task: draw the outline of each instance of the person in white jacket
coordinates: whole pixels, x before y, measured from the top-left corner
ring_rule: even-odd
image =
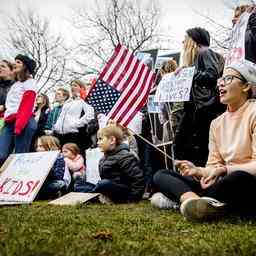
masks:
[[[90,140],[86,133],[85,129],[84,129],[90,120],[94,119],[94,109],[84,101],[81,97],[81,92],[83,88],[82,81],[76,80],[71,83],[71,90],[72,96],[69,100],[64,103],[62,110],[53,128],[55,134],[59,139],[62,146],[66,143],[71,142],[77,144],[83,153],[90,143],[88,140]]]

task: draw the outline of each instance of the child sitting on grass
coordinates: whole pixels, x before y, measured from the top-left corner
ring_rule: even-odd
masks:
[[[72,176],[73,180],[75,180],[78,178],[76,177],[81,177],[85,176],[85,168],[83,156],[80,154],[80,150],[76,143],[67,143],[63,145],[62,150],[63,156],[69,170]]]
[[[59,154],[59,155],[54,163],[52,168],[49,173],[45,181],[38,194],[37,199],[53,199],[62,195],[67,189],[71,181],[71,177],[67,167],[65,163],[64,158],[62,154]],[[52,136],[42,136],[37,139],[36,146],[36,151],[39,152],[49,151],[60,150],[60,145],[59,141],[56,137]]]
[[[121,126],[120,124],[115,121],[111,119],[109,119],[107,123],[107,125],[114,125],[122,129],[123,135],[123,143],[127,144],[129,148],[129,151],[135,155],[138,160],[139,160],[139,155],[137,142],[134,135],[133,134],[131,130],[130,130],[126,127]]]
[[[123,132],[121,128],[115,125],[109,125],[99,130],[97,135],[98,139],[98,146],[104,154],[103,158],[99,161],[99,169],[101,180],[95,185],[86,183],[83,190],[82,186],[80,186],[80,192],[89,192],[100,193],[108,197],[112,201],[118,203],[141,201],[144,190],[144,179],[142,170],[140,169],[138,161],[134,154],[130,153],[127,144],[123,143]]]

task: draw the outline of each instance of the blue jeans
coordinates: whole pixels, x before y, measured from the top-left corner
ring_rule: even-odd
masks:
[[[51,180],[47,181],[47,179],[41,188],[36,198],[37,199],[45,200],[48,199],[53,199],[57,197],[66,191],[67,188],[65,182],[62,180]]]
[[[82,180],[74,186],[75,188],[75,192],[94,193],[100,193],[107,196],[114,202],[124,202],[129,201],[130,190],[128,186],[122,184],[118,184],[110,180],[104,179],[99,181],[96,185]]]
[[[32,117],[28,122],[24,129],[23,130],[20,135],[16,136],[14,133],[15,125],[15,123],[7,124],[6,123],[0,135],[0,165],[4,162],[13,151],[14,149],[14,153],[26,153],[30,151],[30,148],[31,142],[37,128],[37,124],[34,118]]]

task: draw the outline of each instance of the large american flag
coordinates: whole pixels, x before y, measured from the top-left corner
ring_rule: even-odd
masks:
[[[145,104],[148,98],[149,93],[155,79],[155,73],[145,64],[136,57],[126,48],[119,44],[115,49],[113,54],[103,69],[96,83],[85,100],[93,106],[96,111],[106,114],[109,119],[112,119],[117,122],[126,127],[136,114]]]

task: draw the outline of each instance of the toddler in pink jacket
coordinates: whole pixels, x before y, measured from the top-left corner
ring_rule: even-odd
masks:
[[[85,169],[84,159],[80,153],[79,147],[74,143],[65,143],[62,148],[62,152],[64,156],[65,161],[67,165],[74,180],[75,180],[79,177],[84,177],[86,168]]]

